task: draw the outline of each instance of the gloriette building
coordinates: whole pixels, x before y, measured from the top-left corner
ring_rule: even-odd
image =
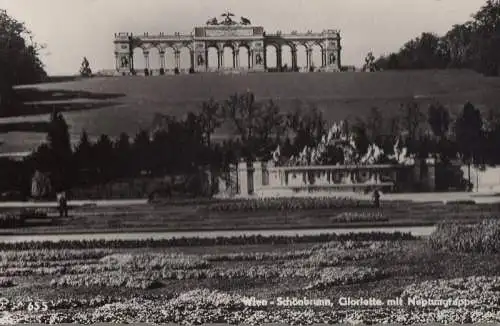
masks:
[[[341,39],[339,31],[331,29],[315,32],[309,31],[302,33],[294,31],[287,33],[278,32],[274,33],[266,33],[262,26],[253,26],[247,18],[241,17],[239,23],[232,19],[234,15],[228,12],[221,16],[225,18],[220,22],[215,18],[208,20],[205,26],[195,27],[193,32],[189,34],[176,33],[172,34],[161,33],[154,35],[146,33],[142,35],[134,35],[130,33],[116,33],[114,41],[115,48],[116,72],[120,74],[138,73],[161,74],[174,71],[179,72],[197,72],[220,71],[238,72],[285,71],[321,71],[332,72],[339,71],[341,66]],[[136,57],[138,48],[144,57],[145,66],[139,68],[134,65],[134,52]],[[190,60],[189,67],[181,69],[181,51],[188,50]],[[291,66],[283,64],[283,49],[286,45],[290,48]],[[275,48],[276,59],[274,68],[268,65],[269,55],[268,50],[270,46]],[[299,47],[305,48],[305,64],[298,65],[297,52]],[[223,65],[226,48],[230,48],[232,55],[232,66]],[[209,51],[213,52],[212,48],[216,51],[217,65],[209,65]],[[159,63],[151,62],[150,52],[157,50]],[[313,62],[313,51],[320,51],[320,55],[315,55],[318,62]],[[175,63],[173,67],[167,65],[167,61]],[[174,56],[169,60],[168,55]]]

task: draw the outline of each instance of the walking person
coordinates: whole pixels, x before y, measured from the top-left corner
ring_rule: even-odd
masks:
[[[63,191],[57,194],[58,207],[59,213],[60,218],[61,217],[68,217],[68,211],[67,202],[66,193],[67,192]]]

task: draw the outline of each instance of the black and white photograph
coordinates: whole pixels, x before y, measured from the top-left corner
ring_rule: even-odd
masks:
[[[419,325],[500,323],[500,0],[0,0],[0,324],[277,325]]]

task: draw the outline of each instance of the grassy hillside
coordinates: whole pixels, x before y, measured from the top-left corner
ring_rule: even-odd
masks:
[[[140,128],[147,128],[151,123],[155,113],[161,112],[180,116],[189,111],[199,109],[201,102],[211,97],[220,100],[227,98],[232,93],[250,90],[255,93],[259,100],[275,99],[283,110],[290,110],[297,106],[299,101],[306,106],[312,104],[321,109],[328,120],[351,118],[357,115],[364,116],[372,106],[377,106],[386,114],[393,112],[403,103],[412,100],[420,102],[424,105],[437,100],[449,107],[452,111],[457,112],[466,101],[470,101],[482,109],[495,108],[500,98],[500,78],[486,78],[472,71],[421,71],[362,73],[310,73],[306,74],[288,73],[265,73],[242,75],[227,75],[205,74],[170,76],[138,77],[105,77],[63,82],[55,82],[30,86],[42,91],[55,94],[60,91],[79,92],[83,94],[124,94],[124,96],[103,99],[93,96],[92,103],[100,108],[90,109],[88,105],[81,109],[72,107],[65,115],[71,127],[72,137],[77,140],[83,128],[93,136],[99,136],[102,132],[116,137],[120,132],[136,133]],[[0,151],[22,151],[34,146],[44,139],[44,134],[27,133],[23,131],[9,134],[0,134],[0,140],[5,143],[0,147]],[[0,119],[0,124],[14,122],[37,122],[47,120],[48,114],[40,114]],[[74,103],[74,99],[62,101],[54,98],[59,103]],[[224,130],[221,134],[229,134],[230,130]]]

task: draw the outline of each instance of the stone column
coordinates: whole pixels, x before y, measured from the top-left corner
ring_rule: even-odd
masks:
[[[239,63],[239,50],[234,50],[233,53],[233,62],[234,68],[239,68],[240,64]]]
[[[135,70],[135,62],[134,58],[133,53],[132,53],[128,55],[129,65],[129,67],[130,71]]]
[[[195,52],[194,50],[190,50],[190,68],[194,70],[195,66]]]
[[[257,161],[253,163],[253,167],[254,171],[253,172],[253,184],[254,192],[261,189],[263,185],[263,162]]]
[[[427,188],[426,190],[431,192],[435,191],[436,186],[435,177],[436,173],[435,160],[432,158],[428,158],[425,163],[427,166],[427,172],[428,174],[426,180],[427,178]]]
[[[294,72],[297,68],[297,50],[298,49],[294,48],[292,50],[292,69]]]
[[[321,51],[322,62],[321,67],[325,67],[326,66],[326,62],[325,51],[323,48]]]
[[[143,51],[143,53],[145,60],[145,67],[149,72],[150,67],[149,58],[149,51]]]
[[[181,51],[177,50],[175,52],[175,64],[177,69],[180,69],[180,52]]]
[[[218,69],[221,69],[223,66],[224,57],[224,53],[223,50],[218,50]]]
[[[252,55],[250,50],[248,50],[248,69],[251,69],[252,67]]]
[[[249,195],[248,186],[248,172],[247,163],[244,161],[238,163],[237,172],[238,170],[238,191],[239,195],[243,196],[247,196]]]
[[[165,69],[165,50],[164,52],[163,50],[159,52],[160,60],[160,69]]]
[[[307,70],[309,71],[313,64],[312,61],[312,49],[310,49],[308,48],[306,52],[307,62]]]
[[[115,69],[118,70],[120,69],[120,63],[119,56],[117,52],[115,52]]]
[[[340,71],[341,67],[341,41],[340,34],[338,35],[337,48],[337,59],[336,61],[337,67]]]

